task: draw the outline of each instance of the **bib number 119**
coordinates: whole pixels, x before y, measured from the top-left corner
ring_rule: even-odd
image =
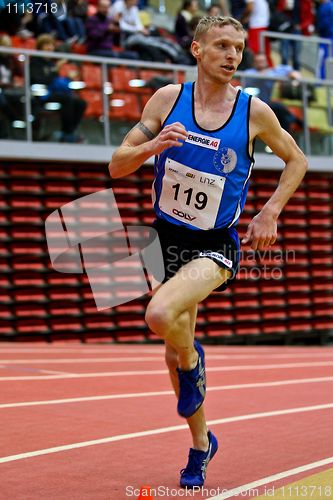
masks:
[[[183,191],[183,194],[186,195],[186,199],[185,203],[189,206],[191,202],[192,201],[195,208],[199,210],[203,210],[206,206],[208,201],[208,197],[206,193],[204,192],[197,192],[193,201],[192,199],[193,195],[193,188],[190,188]],[[179,182],[171,187],[175,190],[174,199],[174,200],[178,200],[179,191],[181,186]]]

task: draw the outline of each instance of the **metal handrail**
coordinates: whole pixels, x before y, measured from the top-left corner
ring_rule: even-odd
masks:
[[[100,91],[103,92],[103,121],[104,141],[106,145],[110,145],[110,125],[108,109],[108,98],[104,91],[105,84],[109,83],[107,67],[119,66],[123,66],[135,68],[160,70],[164,73],[168,71],[172,72],[175,82],[178,73],[190,73],[193,77],[193,72],[197,69],[193,66],[170,64],[164,64],[156,62],[140,61],[75,54],[63,52],[53,52],[28,49],[0,47],[0,53],[24,56],[24,80],[25,102],[26,136],[27,143],[32,141],[31,93],[29,63],[31,57],[46,57],[54,59],[66,59],[70,61],[77,62],[93,63],[101,65],[102,71],[102,78]],[[308,101],[306,89],[308,85],[317,86],[324,86],[328,89],[327,98],[327,103],[330,102],[329,95],[329,91],[333,86],[333,80],[322,80],[315,78],[310,78],[302,77],[299,81],[302,91],[302,99],[304,111],[304,149],[306,154],[311,154],[310,134],[307,117],[307,111]],[[246,79],[282,81],[290,81],[288,78],[244,71],[237,71],[234,76],[239,79],[241,83]],[[331,116],[330,111],[330,107],[328,104],[327,108],[328,116]]]
[[[260,49],[263,53],[265,49],[265,38],[271,38],[285,40],[290,40],[320,44],[328,45],[329,53],[331,57],[333,54],[333,45],[331,40],[327,38],[319,37],[314,35],[309,36],[294,34],[287,34],[266,30],[268,31],[263,31],[259,33],[260,41]]]

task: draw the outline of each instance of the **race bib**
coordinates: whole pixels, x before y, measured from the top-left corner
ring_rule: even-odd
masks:
[[[224,188],[225,178],[220,176],[195,170],[171,159],[167,157],[165,165],[165,172],[162,183],[162,188],[159,203],[160,209],[165,213],[178,220],[205,230],[214,228]]]

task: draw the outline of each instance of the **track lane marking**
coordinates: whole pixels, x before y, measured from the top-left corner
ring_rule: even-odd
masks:
[[[182,430],[187,430],[188,428],[187,424],[177,425],[167,427],[162,427],[158,429],[152,429],[145,431],[135,432],[128,434],[122,434],[115,436],[87,441],[48,448],[41,450],[36,450],[0,458],[0,463],[12,462],[16,460],[21,460],[26,458],[30,458],[55,453],[102,444],[113,443],[113,442],[142,437]],[[206,423],[209,425],[217,425],[243,421],[246,420],[253,420],[259,418],[264,418],[306,412],[333,409],[333,403],[328,403],[328,404],[309,406],[304,406],[296,408],[289,408],[285,410],[277,410],[268,412],[256,413],[251,413],[246,415],[242,415],[214,420],[210,420]]]
[[[298,498],[302,496],[304,498],[307,494],[307,498],[311,498],[313,500],[321,500],[328,499],[333,497],[333,468],[326,469],[309,475],[304,476],[300,479],[297,479],[290,483],[275,487],[275,484],[271,489],[272,495],[269,496],[275,500],[286,500],[287,497],[291,500],[292,496]],[[267,495],[258,496],[256,500],[267,500]]]
[[[42,373],[55,374],[72,375],[72,373],[68,372],[59,371],[49,370],[40,369],[39,371]]]
[[[224,493],[219,494],[212,497],[207,498],[206,500],[222,500],[236,496],[241,496],[244,498],[243,492],[244,493],[259,487],[288,477],[333,463],[333,457],[329,457],[324,459],[301,466],[272,475],[232,489]]]
[[[181,430],[188,430],[188,424],[183,424],[181,425],[171,426],[132,433],[113,436],[65,445],[27,452],[22,453],[15,455],[0,457],[0,463],[6,463],[18,460],[65,451],[97,445],[148,436],[166,433]],[[333,403],[329,403],[327,404],[292,408],[267,412],[255,413],[220,419],[211,420],[207,422],[207,425],[218,425],[248,420],[300,413],[306,412],[326,410],[327,409],[333,409]]]
[[[72,403],[98,401],[117,399],[148,397],[170,395],[174,395],[174,390],[166,390],[164,391],[155,391],[135,393],[126,393],[107,395],[70,398],[51,400],[32,401],[13,403],[6,403],[0,404],[0,409],[48,405]],[[280,381],[276,381],[257,383],[240,384],[232,385],[213,386],[207,388],[207,392],[217,391],[233,390],[255,388],[283,386],[312,383],[333,382],[333,377],[318,377],[320,378],[297,379],[292,379]]]
[[[160,356],[140,356],[118,357],[71,358],[47,358],[33,359],[29,358],[25,359],[1,359],[0,363],[5,365],[14,364],[21,364],[25,363],[30,364],[35,364],[39,363],[48,364],[57,363],[55,364],[68,363],[90,363],[135,362],[160,361],[164,361],[164,357],[162,352]],[[230,356],[226,354],[212,354],[208,352],[206,355],[207,360],[224,360],[247,359],[262,359],[261,356],[242,355],[236,356]],[[298,357],[313,358],[314,354],[308,354],[303,356],[286,355],[268,355],[264,358],[280,359],[279,358],[283,359],[291,357]],[[327,353],[327,356],[321,354],[317,356],[319,357],[333,357],[333,352],[331,353]],[[328,363],[331,361],[323,361]],[[158,352],[153,354],[159,354]]]
[[[128,354],[135,353],[156,354],[164,354],[164,348],[162,344],[157,348],[140,348],[142,347],[125,349],[117,345],[111,346],[106,345],[100,348],[102,349],[92,348],[72,349],[55,346],[49,349],[45,348],[35,349],[19,349],[12,348],[6,349],[0,348],[0,353],[5,354],[9,353],[20,354],[20,353],[27,354],[51,354],[78,353],[82,355],[87,354],[97,354],[101,353],[104,355],[108,353],[113,354]],[[269,358],[310,357],[333,357],[333,352],[328,349],[323,348],[323,353],[319,350],[313,351],[307,348],[301,351],[282,353],[271,353],[272,349],[264,350],[252,350],[254,348],[242,348],[238,349],[228,348],[222,348],[222,353],[219,346],[215,346],[205,345],[204,347],[208,349],[213,347],[214,351],[218,351],[221,353],[216,355],[221,357],[221,359],[227,359],[231,357],[233,359],[262,359],[262,354]],[[250,353],[239,354],[239,350],[250,351]]]
[[[168,369],[162,369],[160,370],[150,370],[120,371],[106,372],[84,373],[64,375],[44,376],[18,376],[0,377],[0,381],[31,380],[51,380],[71,378],[85,378],[127,376],[152,375],[163,375],[168,374]],[[328,367],[333,366],[333,362],[324,361],[324,362],[292,363],[274,364],[252,365],[234,365],[218,367],[211,367],[207,368],[207,372],[233,371],[254,370],[263,370],[288,368],[289,369],[294,368]]]
[[[45,364],[65,364],[82,363],[86,364],[93,363],[131,362],[138,362],[157,361],[164,362],[164,358],[161,354],[160,356],[134,357],[113,357],[107,358],[103,357],[91,358],[59,358],[37,359],[22,359],[0,360],[0,362],[7,365],[14,364],[36,364],[40,363]]]

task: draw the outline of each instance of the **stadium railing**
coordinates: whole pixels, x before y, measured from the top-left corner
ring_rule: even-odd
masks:
[[[123,136],[125,131],[138,121],[144,106],[156,88],[170,82],[180,83],[195,79],[196,69],[192,66],[187,66],[118,59],[113,59],[66,53],[44,53],[40,51],[14,48],[0,48],[0,53],[16,56],[23,64],[23,78],[14,80],[13,88],[21,90],[24,110],[21,122],[17,125],[23,127],[20,131],[16,130],[14,139],[23,140],[29,143],[41,140],[40,134],[36,134],[35,127],[38,120],[33,105],[47,90],[41,85],[31,85],[30,72],[30,57],[47,57],[55,59],[66,59],[69,63],[62,68],[62,75],[66,76],[73,67],[77,68],[79,77],[71,83],[73,91],[86,100],[88,105],[82,126],[85,130],[88,143],[107,146],[118,144]],[[314,78],[303,78],[293,84],[300,86],[295,99],[283,99],[278,92],[280,84],[289,80],[285,78],[275,78],[258,74],[252,75],[245,72],[237,72],[233,81],[235,85],[241,85],[246,79],[265,80],[272,79],[275,84],[275,98],[283,103],[304,122],[304,127],[292,131],[295,139],[307,155],[329,156],[333,151],[333,126],[332,111],[333,101],[332,94],[333,80],[322,80]],[[43,126],[50,129],[52,123],[51,117],[57,114],[56,108],[47,103],[39,113],[47,116]],[[49,135],[50,142],[56,142],[57,138],[51,128]],[[42,134],[44,141],[47,134]]]

